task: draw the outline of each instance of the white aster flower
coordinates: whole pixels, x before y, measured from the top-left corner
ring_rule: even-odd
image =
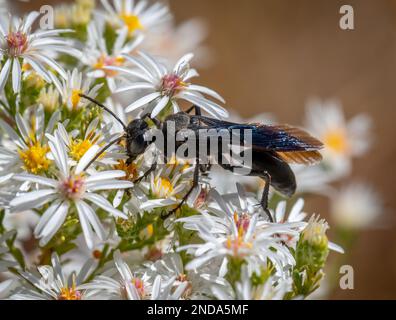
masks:
[[[378,224],[378,222],[374,223],[378,218],[382,211],[381,202],[377,194],[370,186],[359,183],[351,183],[334,192],[331,196],[331,213],[336,224],[341,227],[351,229],[361,229],[373,226]]]
[[[74,271],[67,277],[64,273],[62,266],[59,259],[58,255],[54,253],[51,258],[52,266],[37,266],[39,277],[32,273],[23,271],[19,273],[33,288],[31,289],[23,288],[17,293],[11,296],[11,300],[81,300],[86,299],[84,296],[84,292],[78,288],[78,285],[82,283],[88,277],[94,263],[91,259],[88,259],[77,275]]]
[[[122,54],[131,54],[141,43],[143,39],[142,34],[128,41],[128,32],[126,28],[118,34],[113,46],[113,48],[108,49],[104,37],[104,24],[94,20],[88,26],[88,38],[85,50],[83,52],[82,63],[89,66],[91,70],[87,75],[94,78],[106,78],[107,83],[111,91],[116,90],[115,77],[119,74],[115,71],[104,69],[104,67],[111,66],[124,66],[126,61]]]
[[[241,278],[236,284],[236,288],[234,291],[231,286],[213,286],[212,290],[217,299],[222,300],[235,300],[233,299],[242,300],[283,300],[286,294],[292,290],[292,282],[291,278],[282,279],[272,276],[267,279],[264,284],[257,286],[253,285],[251,277],[246,266],[242,267]]]
[[[191,78],[198,76],[197,71],[189,67],[189,62],[193,58],[193,54],[184,55],[176,64],[172,71],[157,61],[151,56],[143,52],[139,52],[140,59],[125,54],[124,58],[139,69],[135,69],[118,67],[107,67],[107,69],[123,72],[138,79],[127,84],[127,85],[116,90],[116,93],[127,92],[134,92],[137,90],[143,90],[147,93],[132,103],[126,108],[126,112],[131,112],[152,103],[151,115],[154,117],[160,113],[168,104],[171,104],[174,112],[181,111],[177,101],[184,100],[198,106],[216,118],[227,117],[228,113],[225,109],[218,104],[204,97],[203,93],[224,103],[223,99],[219,94],[212,90],[202,86],[189,83]]]
[[[121,135],[116,133],[112,134],[110,133],[111,125],[100,125],[99,122],[100,122],[99,118],[95,118],[88,124],[84,134],[75,130],[69,133],[62,124],[58,124],[58,130],[68,150],[68,154],[71,159],[76,162],[80,161],[81,159],[92,146],[96,146],[100,147],[99,152],[108,145],[109,141],[112,141]],[[124,159],[125,155],[120,153],[125,150],[118,145],[111,145],[95,162],[95,164],[106,165],[114,165],[118,163],[117,159]]]
[[[304,200],[301,198],[295,202],[288,215],[286,215],[286,211],[287,201],[282,201],[278,202],[275,210],[274,219],[276,223],[294,223],[298,222],[300,227],[296,229],[299,231],[301,231],[305,228],[306,224],[304,221],[307,215],[306,213],[302,211],[304,204]],[[299,235],[285,235],[287,236],[280,235],[285,243],[290,247],[294,247],[298,240]]]
[[[323,164],[329,166],[335,175],[341,175],[348,174],[351,168],[351,159],[363,155],[369,149],[371,142],[370,132],[371,120],[367,115],[363,114],[358,115],[347,122],[340,104],[334,101],[322,102],[314,100],[308,104],[306,119],[306,128],[317,138],[322,141],[324,145],[323,156]]]
[[[138,271],[133,273],[126,262],[124,262],[119,251],[114,252],[114,262],[119,274],[120,279],[116,280],[106,275],[97,276],[91,283],[81,286],[83,288],[93,292],[93,295],[100,291],[102,295],[106,295],[111,299],[134,300],[177,300],[180,296],[174,294],[170,292],[170,284],[165,284],[158,274],[153,280],[147,273]]]
[[[30,66],[44,79],[50,83],[54,77],[49,69],[52,68],[62,76],[66,78],[66,74],[62,67],[51,57],[51,54],[58,53],[64,53],[77,56],[81,53],[77,49],[73,48],[68,40],[62,39],[59,35],[66,32],[71,32],[71,30],[59,29],[31,32],[31,27],[41,13],[35,12],[29,13],[23,20],[5,16],[1,17],[0,24],[0,59],[3,63],[0,74],[0,92],[3,89],[11,71],[12,77],[12,87],[15,93],[20,90],[22,74],[23,72],[21,62]]]
[[[48,140],[46,136],[47,133],[53,133],[56,122],[60,120],[60,112],[57,111],[53,113],[46,127],[44,126],[45,120],[44,108],[41,106],[26,109],[23,116],[18,113],[15,117],[17,130],[15,130],[4,120],[0,119],[0,124],[6,134],[6,138],[1,141],[0,148],[0,176],[11,178],[14,173],[18,173],[24,171],[35,174],[40,174],[48,170],[51,162],[47,155],[49,151]]]
[[[50,140],[49,144],[57,169],[55,178],[50,178],[24,173],[16,175],[12,178],[19,181],[28,181],[36,183],[45,189],[20,194],[10,202],[11,210],[15,212],[28,209],[39,208],[46,204],[50,204],[42,216],[34,231],[35,236],[40,239],[40,246],[48,243],[63,224],[70,210],[76,209],[88,247],[92,248],[94,241],[93,230],[100,240],[105,240],[106,233],[94,210],[86,201],[90,202],[115,217],[127,218],[124,213],[114,208],[106,198],[96,192],[106,190],[130,188],[134,185],[127,181],[117,180],[126,174],[122,171],[113,170],[97,172],[89,174],[83,170],[98,152],[99,146],[92,146],[80,160],[75,167],[71,168],[66,148],[58,131],[55,131],[55,137],[49,136]]]
[[[186,192],[187,192],[191,185],[192,178],[191,169],[184,170],[181,168],[177,169],[172,165],[166,165],[157,171],[151,173],[149,183],[145,182],[142,182],[140,188],[148,195],[148,199],[141,204],[140,208],[141,210],[150,211],[156,208],[166,207],[176,205],[180,202]]]
[[[178,221],[184,223],[184,228],[191,230],[197,231],[199,236],[204,242],[200,244],[192,244],[184,246],[178,250],[186,250],[195,256],[194,260],[188,263],[186,267],[189,270],[193,270],[214,259],[224,258],[226,261],[230,258],[237,258],[246,262],[250,272],[259,272],[260,266],[267,264],[267,259],[271,261],[279,273],[283,273],[284,268],[294,265],[295,261],[288,247],[284,245],[280,235],[285,235],[296,236],[300,233],[296,229],[301,227],[301,222],[285,223],[280,224],[267,222],[261,215],[262,213],[249,214],[247,210],[248,206],[244,197],[240,193],[239,198],[241,202],[241,207],[245,209],[238,212],[229,201],[225,202],[223,198],[215,190],[211,190],[211,197],[216,200],[217,206],[209,209],[201,215],[179,219]]]
[[[80,94],[84,94],[94,99],[97,95],[100,88],[101,88],[102,84],[99,84],[92,86],[94,78],[83,77],[83,75],[76,67],[72,72],[68,71],[64,79],[57,79],[53,77],[54,84],[60,93],[61,94],[63,103],[70,109],[68,110],[74,110],[86,107],[92,102],[81,98]]]
[[[108,22],[118,28],[126,30],[129,36],[134,36],[138,33],[145,33],[152,32],[171,18],[168,7],[157,2],[150,6],[148,1],[144,0],[137,1],[133,0],[113,0],[114,6],[111,5],[108,0],[101,0],[101,2],[106,11],[105,17]]]
[[[222,277],[217,274],[220,270],[220,265],[214,263],[199,269],[199,272],[192,270],[185,270],[183,262],[180,255],[176,253],[168,253],[161,259],[146,266],[150,270],[148,274],[159,275],[167,282],[172,282],[173,287],[172,292],[176,293],[184,299],[203,299],[211,296],[211,285],[214,283],[223,283],[224,281]]]

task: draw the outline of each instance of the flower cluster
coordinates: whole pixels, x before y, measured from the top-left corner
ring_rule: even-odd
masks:
[[[168,6],[143,0],[101,0],[97,6],[93,0],[76,0],[74,4],[55,7],[55,29],[43,30],[34,28],[41,15],[34,11],[23,17],[1,17],[0,34],[0,279],[0,296],[15,299],[73,300],[90,299],[290,299],[307,297],[319,287],[329,250],[344,251],[327,239],[328,223],[317,216],[308,217],[303,211],[304,200],[299,196],[287,202],[273,193],[269,206],[275,221],[269,221],[250,182],[235,183],[235,191],[220,192],[234,178],[220,179],[215,168],[208,176],[201,175],[198,186],[189,193],[194,177],[194,165],[176,158],[163,165],[152,166],[159,151],[149,148],[133,160],[127,155],[123,124],[150,114],[147,126],[156,126],[149,119],[159,121],[191,104],[198,106],[211,117],[223,119],[228,116],[224,100],[216,91],[195,83],[198,73],[192,65],[194,61],[192,51],[202,51],[203,26],[195,20],[176,27]],[[298,184],[303,192],[326,190],[330,182],[350,169],[350,158],[361,154],[367,149],[366,128],[368,120],[362,116],[345,125],[339,106],[331,105],[310,108],[307,127],[326,144],[323,165],[306,169],[296,168]],[[344,193],[329,192],[336,199],[332,210],[339,212],[349,207]],[[376,205],[367,204],[362,210],[372,210],[364,216],[367,224],[377,213]],[[107,113],[86,97],[104,104],[112,113]],[[347,220],[353,225],[355,212],[351,212]]]

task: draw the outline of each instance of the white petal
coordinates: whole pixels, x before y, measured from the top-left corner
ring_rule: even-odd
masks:
[[[111,214],[116,217],[120,217],[124,219],[125,219],[129,218],[124,213],[114,208],[109,201],[100,195],[92,193],[87,193],[84,195],[84,199],[88,200],[95,204],[99,207],[103,209]]]
[[[87,218],[85,214],[85,209],[86,208],[81,205],[82,201],[80,201],[75,203],[78,213],[81,226],[83,231],[84,237],[84,238],[89,249],[93,249],[94,245],[94,239],[93,232]]]
[[[155,71],[158,78],[162,78],[163,76],[162,72],[161,71],[161,67],[160,69],[159,63],[156,62],[153,57],[148,54],[141,51],[139,53],[146,61],[152,68]]]
[[[28,32],[30,28],[36,19],[39,17],[40,13],[36,11],[31,11],[33,12],[30,12],[26,18],[26,19],[23,24],[22,32],[24,33]]]
[[[87,187],[90,191],[109,190],[112,189],[126,189],[131,188],[135,185],[133,183],[129,181],[115,180],[106,180],[106,181],[94,183],[95,184],[88,184]]]
[[[213,102],[205,98],[197,96],[190,92],[184,91],[177,95],[179,96],[176,97],[182,98],[200,107],[213,116],[217,118],[221,118],[222,117],[227,118],[228,116],[228,112],[224,108]]]
[[[6,84],[11,67],[11,59],[8,59],[4,65],[2,67],[0,74],[0,92],[3,90]]]
[[[18,112],[15,117],[18,129],[20,132],[25,142],[30,140],[30,131],[32,131],[28,128],[28,124],[26,122]]]
[[[343,254],[345,253],[344,249],[340,246],[332,242],[330,242],[329,241],[328,246],[329,249],[339,253]]]
[[[121,190],[118,190],[113,200],[113,206],[116,208],[120,205],[124,196],[125,192],[122,188]]]
[[[127,68],[112,66],[105,66],[107,67],[103,67],[103,69],[108,70],[127,73],[129,75],[133,76],[151,83],[153,82],[152,78],[150,78],[138,71]]]
[[[48,221],[40,234],[41,239],[40,244],[42,246],[48,243],[59,229],[65,221],[68,211],[69,206],[65,201],[53,214]]]
[[[21,67],[18,59],[13,59],[12,78],[12,85],[14,93],[16,93],[20,91],[21,79]]]
[[[130,269],[127,264],[123,261],[121,254],[119,250],[117,250],[116,252],[115,250],[113,257],[114,257],[114,261],[117,268],[124,281],[128,281],[132,279],[134,277],[133,276]]]
[[[38,238],[42,237],[41,236],[41,233],[43,229],[46,225],[50,219],[54,214],[60,207],[62,203],[61,204],[61,200],[57,200],[52,203],[40,218],[40,219],[34,230],[34,235]]]
[[[188,53],[178,60],[177,63],[176,63],[173,71],[176,73],[179,71],[180,66],[189,62],[194,56],[194,54],[190,53]]]
[[[153,110],[151,114],[151,115],[153,118],[157,116],[163,109],[164,108],[165,108],[168,103],[170,99],[168,96],[163,96]]]
[[[40,176],[24,173],[20,174],[18,174],[14,175],[13,179],[19,181],[29,181],[35,183],[36,183],[47,186],[56,188],[58,184],[58,183],[56,180],[47,178]]]
[[[160,96],[160,93],[158,92],[154,92],[142,97],[131,104],[124,110],[128,113],[142,107],[147,104],[151,102]]]
[[[77,174],[80,174],[94,157],[95,157],[97,153],[100,148],[98,145],[94,145],[90,147],[90,148],[84,155],[80,160],[75,170],[76,175]]]
[[[94,175],[89,176],[86,180],[87,183],[95,182],[105,180],[120,178],[125,177],[125,172],[120,170],[112,170],[110,171],[105,171],[93,174]]]
[[[24,58],[28,64],[30,64],[35,71],[42,77],[44,78],[46,82],[51,83],[52,81],[51,75],[50,77],[51,72],[47,71],[45,67],[39,62],[27,56],[24,57]]]
[[[83,208],[85,216],[88,220],[88,221],[93,228],[95,232],[98,236],[100,240],[104,241],[106,238],[106,234],[101,222],[96,214],[92,208],[87,204],[83,201],[80,201],[79,204]]]
[[[141,71],[145,73],[145,75],[151,79],[153,81],[155,78],[153,76],[152,72],[146,67],[144,63],[141,62],[137,59],[129,55],[123,55],[123,57],[133,64],[137,66]]]
[[[120,93],[133,90],[148,89],[154,89],[154,85],[150,84],[152,83],[141,82],[137,82],[130,85],[116,89],[114,93]]]
[[[198,91],[198,92],[206,94],[222,102],[222,103],[226,103],[225,102],[224,98],[219,95],[218,93],[211,89],[204,87],[205,86],[195,85],[192,84],[188,86],[190,90]]]
[[[47,197],[56,193],[56,190],[52,189],[46,189],[48,190],[43,190],[28,192],[30,193],[25,193],[15,198],[10,202],[10,206],[12,207],[16,207],[21,205],[32,204],[32,209],[34,204],[34,203],[41,199],[44,199],[49,198]]]

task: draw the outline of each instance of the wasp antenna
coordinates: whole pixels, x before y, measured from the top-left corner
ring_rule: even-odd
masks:
[[[121,124],[125,131],[126,131],[127,127],[126,126],[120,118],[112,111],[104,105],[98,101],[84,94],[79,94],[79,96],[84,98],[88,100],[96,105],[100,107],[106,111],[110,114]]]
[[[117,143],[123,139],[124,138],[124,134],[123,136],[117,138],[110,142],[104,147],[102,148],[100,152],[96,154],[94,158],[87,164],[83,170],[84,171],[86,171],[93,163],[113,145]]]

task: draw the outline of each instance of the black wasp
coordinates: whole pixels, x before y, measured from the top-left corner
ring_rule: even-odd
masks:
[[[115,114],[104,105],[85,95],[80,96],[92,102],[110,113],[123,127],[125,132],[123,136],[112,141],[97,154],[95,158],[88,164],[87,168],[103,153],[112,145],[117,143],[122,139],[126,138],[126,153],[128,157],[127,163],[131,163],[140,155],[144,153],[150,142],[145,140],[145,135],[150,128],[146,120],[150,118],[163,133],[165,138],[168,126],[171,122],[176,132],[187,129],[197,133],[202,129],[221,130],[249,129],[252,134],[251,148],[252,154],[252,163],[249,175],[259,177],[265,181],[265,185],[260,203],[272,223],[273,219],[268,209],[268,197],[270,185],[283,195],[292,196],[296,190],[296,177],[288,164],[299,164],[310,165],[320,162],[322,157],[319,151],[324,146],[321,142],[302,130],[288,125],[266,125],[258,123],[244,124],[230,122],[202,116],[199,107],[194,106],[186,111],[170,115],[161,123],[156,119],[152,119],[148,114],[141,118],[132,120],[128,125],[124,124]],[[193,183],[190,189],[177,207],[165,216],[169,216],[181,207],[198,184],[201,166],[197,157],[195,164]],[[216,161],[221,167],[232,172],[234,167],[228,163],[223,165],[221,161]],[[137,182],[148,176],[156,167],[155,163]],[[195,115],[189,114],[195,109]],[[214,155],[217,159],[221,155]],[[165,140],[165,148],[167,143]]]

